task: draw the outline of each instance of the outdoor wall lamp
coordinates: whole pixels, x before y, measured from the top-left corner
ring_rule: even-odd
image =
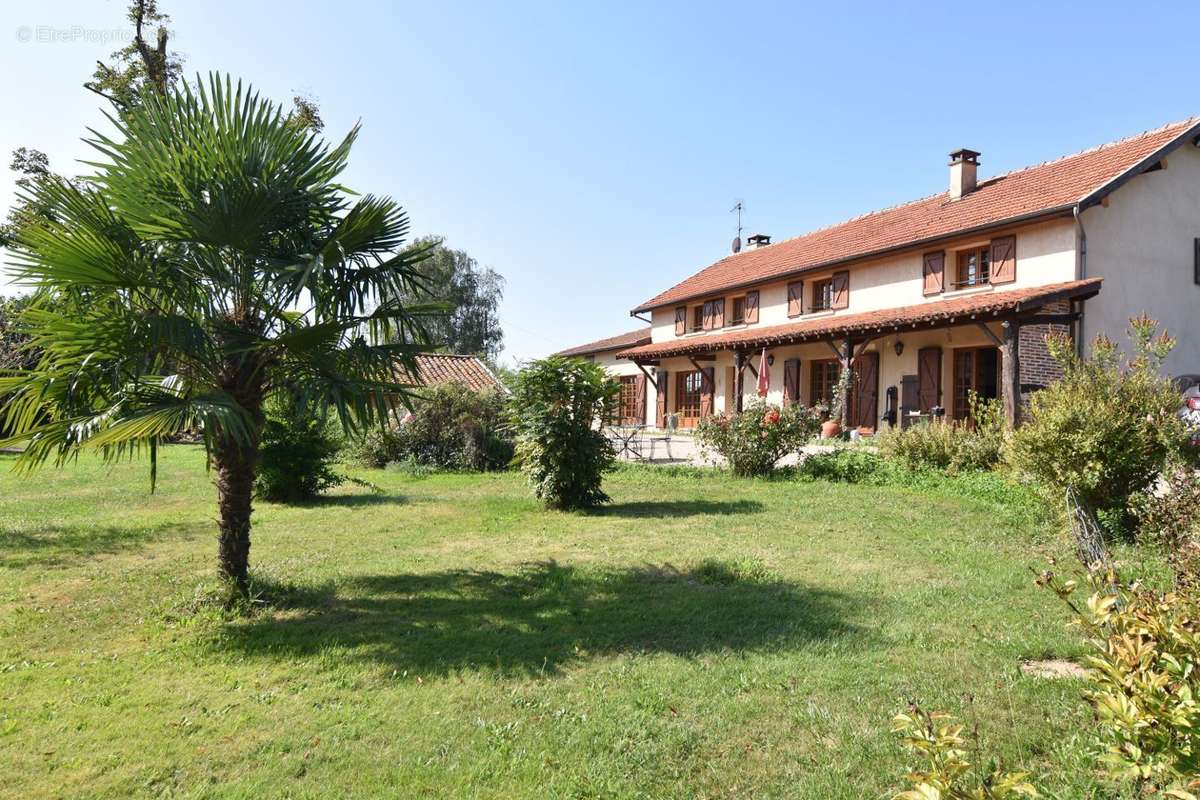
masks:
[[[775,362],[775,357],[773,354],[769,354],[767,360],[768,366],[773,366]]]
[[[899,356],[901,355],[904,349],[904,344],[898,337],[894,344],[894,350],[896,355]]]

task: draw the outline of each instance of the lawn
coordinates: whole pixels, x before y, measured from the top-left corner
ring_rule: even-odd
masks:
[[[382,491],[349,486],[325,502],[303,507],[257,504],[251,561],[271,601],[247,619],[224,619],[206,599],[214,584],[214,493],[199,448],[177,446],[161,454],[157,493],[151,496],[144,462],[108,468],[93,460],[27,477],[10,472],[11,457],[0,461],[0,793],[16,797],[696,797],[875,798],[897,787],[906,761],[887,725],[909,698],[961,714],[1010,765],[1058,774],[1048,784],[1063,797],[1087,797],[1090,785],[1061,775],[1062,766],[1086,773],[1081,753],[1090,716],[1079,699],[1081,683],[1024,676],[1021,658],[1078,654],[1081,648],[1053,597],[1032,587],[1030,571],[1061,547],[1030,518],[961,492],[737,479],[715,474],[621,470],[606,482],[614,502],[598,514],[566,514],[541,511],[518,474],[417,476],[385,471],[358,471]]]

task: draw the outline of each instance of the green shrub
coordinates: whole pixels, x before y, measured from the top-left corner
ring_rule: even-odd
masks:
[[[912,470],[938,470],[946,472],[964,472],[992,469],[1001,459],[1005,438],[1005,425],[1000,404],[993,400],[985,400],[972,393],[970,397],[972,423],[938,420],[886,431],[880,435],[878,445],[884,457]]]
[[[1200,592],[1200,545],[1196,533],[1197,522],[1200,518],[1200,484],[1195,469],[1188,464],[1176,463],[1164,469],[1164,479],[1156,485],[1132,498],[1132,513],[1137,521],[1137,541],[1160,549],[1173,571],[1178,586]]]
[[[967,741],[963,734],[964,727],[946,713],[925,711],[914,705],[893,719],[892,730],[899,735],[909,751],[923,762],[920,767],[907,772],[906,779],[914,788],[895,794],[893,800],[1000,800],[1007,798],[1041,796],[1025,773],[1006,772],[997,759],[991,759],[985,770],[968,761]],[[972,734],[972,750],[978,754],[977,734]]]
[[[439,384],[422,392],[410,417],[395,431],[399,452],[399,460],[411,459],[419,463],[447,470],[487,471],[506,468],[513,457],[513,445],[507,429],[505,415],[505,395],[495,391],[476,391],[457,381]]]
[[[1195,799],[1187,790],[1200,786],[1200,718],[1200,602],[1193,592],[1159,592],[1135,583],[1125,584],[1112,571],[1089,574],[1090,596],[1082,606],[1075,601],[1077,587],[1075,581],[1060,581],[1050,572],[1042,573],[1037,582],[1056,593],[1070,607],[1075,622],[1084,630],[1091,653],[1087,660],[1089,687],[1086,694],[1099,720],[1099,759],[1111,780],[1136,784],[1138,796],[1163,795],[1170,797]]]
[[[458,382],[446,382],[423,390],[415,401],[413,411],[406,415],[403,423],[393,428],[368,431],[354,443],[349,456],[356,462],[374,468],[381,468],[391,463],[408,461],[442,470],[486,471],[506,468],[513,457],[513,445],[507,429],[505,396],[496,391],[476,391]]]
[[[261,459],[255,485],[255,495],[272,502],[296,502],[314,498],[326,490],[344,482],[346,478],[332,469],[341,448],[341,440],[334,435],[326,421],[305,405],[290,398],[272,400],[267,406],[267,418],[262,432]]]
[[[725,414],[708,418],[700,422],[695,433],[696,439],[704,450],[715,452],[724,457],[734,475],[747,476],[762,476],[771,473],[780,459],[789,453],[796,452],[819,431],[821,423],[820,410],[796,405],[780,408],[755,399],[739,414]]]
[[[1051,353],[1063,368],[1064,378],[1032,396],[1026,423],[1011,436],[1006,458],[1016,467],[1060,493],[1070,487],[1083,507],[1097,516],[1110,533],[1130,534],[1134,520],[1130,510],[1130,498],[1150,488],[1169,458],[1184,451],[1188,434],[1177,414],[1181,398],[1173,383],[1158,372],[1175,341],[1157,332],[1157,323],[1144,316],[1130,320],[1133,357],[1124,361],[1116,345],[1101,335],[1093,341],[1091,359],[1079,359],[1068,337],[1046,337]]]
[[[350,441],[346,448],[346,459],[352,462],[367,467],[381,469],[393,462],[399,461],[403,458],[400,439],[395,429],[371,428]]]
[[[865,450],[849,448],[840,448],[830,452],[813,454],[803,460],[798,470],[798,475],[803,478],[851,483],[885,482],[882,475],[885,465],[880,456]]]
[[[550,357],[528,364],[516,377],[510,404],[510,416],[516,439],[516,456],[529,480],[535,495],[550,507],[568,509],[593,507],[609,499],[601,487],[603,473],[613,468],[615,457],[613,448],[600,429],[601,422],[611,417],[619,388],[599,365],[581,360]]]

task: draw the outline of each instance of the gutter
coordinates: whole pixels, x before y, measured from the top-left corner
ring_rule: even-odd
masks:
[[[1077,280],[1087,279],[1087,238],[1081,215],[1081,204],[1077,203],[1073,209],[1073,217],[1077,231],[1078,253],[1076,276]],[[1075,342],[1077,355],[1082,358],[1084,354],[1084,319],[1086,302],[1080,301],[1078,305],[1078,318],[1076,322]]]

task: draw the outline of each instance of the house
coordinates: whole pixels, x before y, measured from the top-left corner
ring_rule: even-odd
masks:
[[[415,380],[405,375],[404,380],[420,385],[430,386],[450,382],[459,382],[476,391],[486,390],[504,392],[508,391],[481,359],[474,356],[443,353],[418,353],[416,357],[418,372]]]
[[[617,353],[630,348],[651,343],[651,328],[647,326],[616,336],[610,337],[561,351],[554,355],[566,357],[578,357],[601,364],[620,384],[617,418],[621,424],[644,424],[647,420],[647,373],[631,360],[617,360]]]
[[[1082,350],[1097,332],[1124,342],[1128,318],[1146,311],[1179,339],[1165,367],[1174,375],[1200,372],[1200,326],[1192,321],[1200,302],[1200,118],[1194,118],[1072,155],[985,179],[977,177],[982,154],[965,148],[950,154],[948,191],[775,243],[765,235],[749,236],[747,249],[725,257],[638,305],[631,313],[650,322],[650,341],[618,350],[614,360],[634,367],[646,378],[645,415],[661,426],[669,413],[685,428],[708,414],[738,409],[755,393],[761,352],[768,352],[770,403],[828,403],[842,370],[851,370],[842,422],[871,429],[942,412],[957,420],[968,417],[970,392],[1002,401],[1008,420],[1018,422],[1022,401],[1059,375],[1044,341],[1049,332],[1069,333]]]

